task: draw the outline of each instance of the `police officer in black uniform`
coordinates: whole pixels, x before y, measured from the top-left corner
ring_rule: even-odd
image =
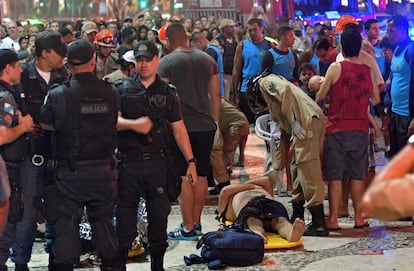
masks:
[[[125,79],[117,84],[121,97],[121,116],[118,121],[118,148],[121,153],[122,163],[120,167],[119,190],[119,202],[117,208],[117,232],[124,271],[128,251],[136,235],[137,208],[140,196],[146,198],[148,218],[148,232],[152,271],[163,271],[163,260],[167,245],[167,218],[171,209],[170,202],[167,192],[167,181],[173,181],[167,177],[167,157],[170,152],[170,146],[176,142],[184,157],[189,161],[186,173],[186,181],[197,182],[196,162],[193,155],[187,131],[182,118],[178,97],[174,87],[163,82],[156,73],[159,61],[158,50],[154,43],[147,41],[142,41],[137,44],[135,55],[138,75]]]
[[[112,224],[113,205],[117,190],[113,156],[116,145],[116,126],[119,107],[119,95],[107,84],[100,80],[94,75],[95,63],[95,47],[85,40],[81,39],[73,42],[68,48],[68,62],[72,67],[74,75],[69,82],[51,89],[44,104],[41,109],[41,127],[45,129],[54,131],[52,140],[54,147],[52,153],[54,159],[48,164],[55,164],[55,194],[48,189],[46,197],[47,218],[55,222],[55,239],[52,245],[52,249],[54,268],[58,271],[73,270],[73,264],[78,263],[81,252],[81,244],[79,234],[79,224],[85,206],[92,229],[93,243],[99,256],[102,260],[101,270],[119,270],[118,243]]]
[[[28,56],[27,52],[16,54],[14,50],[8,49],[1,49],[0,52],[0,154],[5,161],[11,189],[9,214],[5,230],[7,234],[0,237],[0,270],[7,270],[6,262],[10,254],[9,250],[16,235],[16,229],[17,223],[21,220],[23,211],[20,171],[26,156],[27,142],[25,133],[33,132],[34,128],[32,117],[28,115],[23,116],[25,109],[23,102],[20,97],[19,91],[12,86],[20,83],[22,68],[21,70],[20,61]],[[24,270],[24,266],[20,266],[16,265],[16,270]]]
[[[28,271],[27,264],[30,260],[37,227],[36,223],[42,206],[41,201],[44,191],[45,184],[50,180],[46,167],[46,162],[50,153],[50,132],[40,129],[39,122],[40,108],[50,87],[55,83],[59,82],[61,83],[66,80],[66,70],[62,68],[64,58],[66,55],[66,45],[63,41],[60,33],[52,30],[47,30],[42,32],[36,37],[35,44],[35,59],[29,62],[24,64],[20,82],[21,96],[25,104],[28,113],[32,116],[36,127],[35,132],[27,135],[29,139],[29,146],[27,149],[26,158],[21,170],[21,181],[24,211],[22,219],[16,226],[18,234],[15,237],[12,244],[10,257],[22,271]],[[49,246],[46,246],[46,251],[49,252]],[[5,254],[1,253],[2,258]]]

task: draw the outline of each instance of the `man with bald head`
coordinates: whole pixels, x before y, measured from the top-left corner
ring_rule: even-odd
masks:
[[[16,22],[12,21],[10,21],[10,22],[6,24],[6,28],[8,36],[3,39],[3,42],[7,44],[9,47],[10,48],[14,49],[17,53],[20,49],[20,46],[18,41],[19,39],[19,35],[17,26]]]
[[[192,180],[183,177],[181,194],[179,199],[183,217],[183,223],[177,230],[169,233],[169,238],[177,240],[196,240],[201,233],[201,215],[208,191],[207,176],[209,169],[209,159],[212,146],[218,126],[220,107],[220,80],[217,65],[211,57],[202,51],[191,49],[184,27],[178,23],[172,23],[167,29],[166,33],[168,49],[172,52],[161,59],[157,72],[165,81],[175,85],[181,102],[183,119],[188,131],[195,159],[186,160],[182,155],[177,156],[177,163],[180,169],[181,176],[185,176],[188,163],[196,161],[197,167],[198,176],[192,176]]]

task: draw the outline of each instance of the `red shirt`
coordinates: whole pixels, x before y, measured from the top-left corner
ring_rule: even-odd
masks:
[[[329,93],[330,105],[328,112],[328,118],[326,128],[326,135],[344,131],[362,131],[368,134],[368,123],[367,110],[370,98],[373,91],[373,86],[369,67],[364,64],[356,64],[346,61],[340,62],[341,68],[341,74],[338,80],[332,85]]]

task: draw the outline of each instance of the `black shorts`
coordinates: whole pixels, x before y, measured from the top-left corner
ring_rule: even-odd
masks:
[[[214,139],[215,131],[197,132],[189,132],[189,137],[194,157],[197,159],[197,172],[198,176],[207,176],[209,172],[210,162],[210,155]],[[187,161],[179,149],[177,145],[175,145],[176,151],[175,149],[176,164],[180,171],[181,176],[185,176],[187,169],[188,165]]]
[[[250,200],[242,209],[236,219],[235,223],[240,224],[247,224],[247,220],[250,218],[255,218],[260,219],[263,223],[264,230],[267,232],[272,232],[274,231],[271,226],[271,223],[274,218],[283,217],[289,220],[289,217],[286,208],[280,202],[270,199],[269,199],[264,196],[259,196]]]

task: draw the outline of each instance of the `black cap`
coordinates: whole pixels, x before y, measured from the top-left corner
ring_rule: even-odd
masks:
[[[133,22],[133,21],[132,17],[128,16],[126,16],[123,21],[124,22]]]
[[[95,46],[84,39],[78,39],[69,44],[68,48],[67,57],[68,62],[72,64],[73,65],[79,65],[84,64],[90,61],[93,57],[95,53]]]
[[[4,69],[7,65],[17,61],[22,60],[28,57],[28,53],[27,51],[23,51],[19,53],[16,53],[14,50],[10,49],[0,49],[0,72],[4,70]]]
[[[138,57],[144,56],[150,59],[151,59],[156,55],[158,55],[158,49],[155,44],[156,43],[146,40],[138,42],[138,43],[134,50],[135,59],[136,58],[140,58]]]
[[[36,37],[35,44],[36,55],[40,55],[43,50],[48,49],[52,49],[61,56],[66,57],[67,47],[63,40],[62,36],[59,32],[51,30],[46,30],[44,31],[43,31]]]

